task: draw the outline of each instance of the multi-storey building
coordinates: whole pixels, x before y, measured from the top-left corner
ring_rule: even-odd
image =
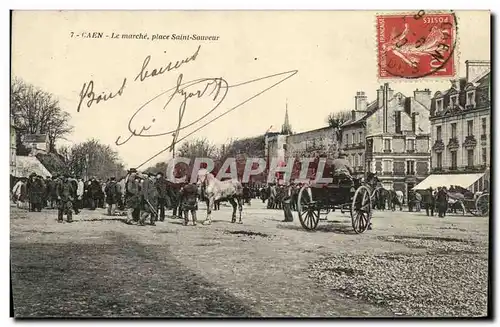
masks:
[[[351,119],[342,125],[342,147],[358,173],[375,172],[386,189],[402,190],[405,194],[429,174],[430,166],[430,126],[429,119],[431,99],[431,92],[427,89],[414,91],[413,97],[407,97],[399,92],[395,93],[386,83],[377,90],[377,99],[368,104],[364,92],[357,92],[355,99],[355,110],[353,110]]]
[[[432,99],[430,122],[431,122],[431,145],[432,149],[431,156],[432,173],[436,175],[443,174],[450,175],[448,184],[439,186],[449,186],[460,181],[471,180],[471,185],[460,185],[476,192],[488,187],[489,179],[489,174],[483,174],[490,168],[491,148],[491,108],[490,61],[466,61],[466,77],[458,79],[451,80],[451,86],[447,90],[437,91]],[[442,176],[431,176],[426,183],[431,185],[432,179],[444,181]],[[474,177],[472,181],[468,176]]]

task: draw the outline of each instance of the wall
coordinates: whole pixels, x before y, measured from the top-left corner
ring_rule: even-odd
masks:
[[[301,133],[290,135],[286,138],[286,147],[285,156],[286,158],[295,157],[312,156],[317,153],[325,153],[332,157],[337,150],[338,145],[335,128],[329,127],[324,128],[318,129]]]

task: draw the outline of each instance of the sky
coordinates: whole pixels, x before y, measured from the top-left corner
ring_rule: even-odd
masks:
[[[172,143],[172,132],[177,129],[180,110],[184,110],[179,138],[203,137],[215,143],[222,143],[231,138],[241,138],[263,135],[272,124],[274,130],[281,129],[287,105],[293,132],[301,132],[326,126],[325,119],[328,113],[354,109],[354,97],[357,91],[365,91],[369,101],[376,100],[376,89],[384,82],[377,79],[376,11],[221,11],[217,12],[103,11],[25,11],[13,13],[12,36],[12,74],[53,94],[58,98],[62,109],[70,113],[74,132],[68,136],[69,144],[96,138],[115,149],[127,167],[147,167],[170,158],[172,153],[166,151],[145,164],[144,162]],[[465,60],[490,60],[490,14],[486,11],[458,11],[457,75],[465,77]],[[416,80],[389,80],[390,87],[410,97],[415,89],[429,88],[433,92],[449,88],[449,79],[425,79]],[[114,93],[114,98],[89,105],[86,97],[77,111],[82,95],[89,94],[91,80],[95,95]],[[217,36],[218,40],[174,40],[171,34]],[[114,39],[111,34],[135,34],[148,34],[149,39]],[[130,135],[129,128],[150,137],[133,137],[125,144],[116,145],[117,138],[123,143]],[[101,32],[109,38],[81,38],[77,34]],[[153,68],[167,67],[171,61],[170,70],[152,77]],[[150,39],[154,36],[171,35],[169,39]],[[224,116],[204,126],[208,122],[225,112]],[[184,84],[198,79],[198,83]]]

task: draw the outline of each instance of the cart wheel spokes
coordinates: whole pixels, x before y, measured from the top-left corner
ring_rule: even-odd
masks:
[[[476,211],[478,215],[483,216],[488,216],[489,214],[490,200],[489,193],[484,193],[486,194],[482,194],[477,198],[476,203]]]
[[[352,200],[351,213],[352,226],[355,232],[359,234],[364,232],[370,225],[372,213],[372,203],[370,194],[369,189],[365,186],[360,186],[356,191],[354,195]]]
[[[313,202],[312,193],[312,189],[308,186],[303,186],[299,192],[298,199],[298,210],[299,220],[303,228],[307,230],[315,230],[319,222],[320,210],[316,206],[315,202]]]

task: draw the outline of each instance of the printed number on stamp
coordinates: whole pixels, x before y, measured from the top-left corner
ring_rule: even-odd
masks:
[[[413,15],[377,15],[377,35],[379,78],[405,78],[409,79],[429,77],[453,77],[455,73],[454,53],[456,45],[457,22],[454,13],[440,14],[429,14],[421,10]]]

